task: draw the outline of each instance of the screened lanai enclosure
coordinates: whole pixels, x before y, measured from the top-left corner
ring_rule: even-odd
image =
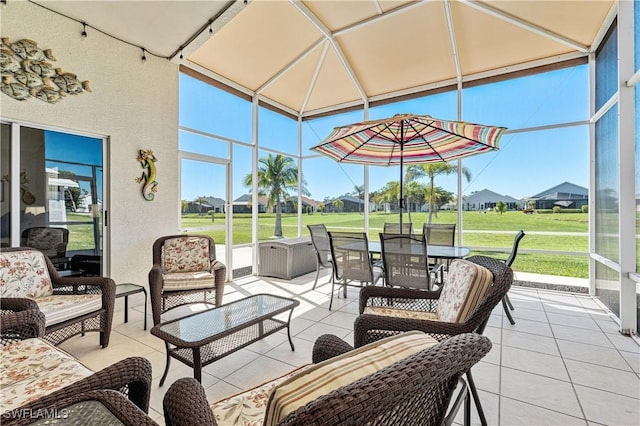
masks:
[[[338,230],[365,230],[375,239],[386,221],[398,221],[398,167],[378,167],[341,164],[310,151],[337,126],[407,113],[507,127],[497,151],[449,163],[445,167],[412,169],[405,174],[406,219],[420,230],[424,222],[457,223],[457,242],[474,251],[506,258],[517,230],[526,232],[514,270],[522,273],[583,279],[589,292],[597,296],[620,320],[620,331],[635,335],[639,322],[640,268],[637,233],[640,156],[637,151],[640,131],[640,1],[340,1],[253,1],[135,2],[93,2],[31,1],[31,7],[43,7],[72,22],[90,38],[112,36],[124,41],[130,55],[148,62],[163,61],[175,66],[177,85],[177,147],[175,202],[169,226],[178,232],[211,234],[224,254],[230,274],[258,270],[258,243],[276,237],[308,236],[306,225],[321,223]],[[2,112],[3,243],[16,245],[25,223],[25,204],[16,193],[22,168],[19,152],[27,152],[31,128],[68,134],[69,145],[78,137],[93,138],[98,150],[97,175],[72,176],[73,185],[94,180],[87,212],[72,212],[67,201],[64,220],[54,218],[51,198],[45,206],[44,224],[91,227],[92,239],[71,239],[82,251],[103,257],[106,266],[111,253],[121,250],[113,230],[106,229],[103,211],[117,191],[102,169],[117,173],[108,132],[85,132],[83,127],[58,129],[54,123],[33,123]],[[274,203],[259,177],[271,160],[279,159],[296,177]],[[41,148],[49,169],[70,170],[68,164],[87,163],[87,159],[62,158]],[[28,168],[33,183],[44,182],[45,169]],[[110,216],[117,221],[118,208],[112,205]],[[281,236],[274,230],[280,219]]]

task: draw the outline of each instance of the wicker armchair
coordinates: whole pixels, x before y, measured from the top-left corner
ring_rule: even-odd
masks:
[[[117,362],[106,368],[25,404],[16,409],[1,413],[0,422],[4,425],[32,423],[34,419],[20,417],[20,413],[36,413],[40,410],[45,410],[51,407],[60,400],[93,390],[103,390],[110,389],[122,393],[137,407],[144,412],[148,412],[151,387],[151,365],[148,360],[138,357],[131,357]],[[12,351],[18,350],[16,345],[22,342],[36,341],[44,335],[45,325],[45,315],[37,309],[37,305],[34,301],[27,299],[11,298],[1,300],[0,311],[1,315],[0,328],[0,348],[10,347]]]
[[[446,283],[436,291],[426,291],[400,288],[368,287],[362,289],[360,295],[360,315],[354,322],[354,339],[356,347],[393,335],[412,330],[419,330],[429,334],[441,341],[462,333],[477,333],[482,334],[489,320],[492,311],[508,292],[513,281],[513,272],[503,261],[484,256],[473,256],[466,259],[487,269],[493,274],[493,281],[490,288],[465,318],[458,322],[449,322],[426,318],[437,309],[438,303],[445,287],[451,283]],[[406,315],[391,316],[366,313],[372,307],[390,308],[406,311]],[[473,379],[469,371],[467,377],[482,423],[486,424]]]
[[[486,337],[475,334],[464,334],[419,351],[378,371],[332,391],[295,410],[279,421],[276,425],[353,425],[368,424],[391,425],[434,425],[451,424],[465,397],[466,386],[462,386],[463,392],[447,415],[447,409],[462,375],[481,359],[491,349],[491,342]],[[163,402],[166,426],[200,426],[217,424],[201,385],[193,378],[184,378],[174,382],[165,395]],[[335,336],[323,335],[315,342],[313,360],[317,363],[352,350],[351,346]]]
[[[210,303],[220,307],[222,301],[226,276],[226,266],[216,259],[215,243],[213,239],[204,235],[172,235],[159,238],[153,243],[153,266],[148,275],[153,319],[155,325],[159,324],[163,313],[177,306],[192,303]]]
[[[45,317],[45,339],[56,345],[76,335],[92,331],[100,332],[100,344],[104,347],[108,347],[112,324],[115,295],[115,284],[112,279],[105,277],[60,277],[51,260],[40,251],[26,247],[4,248],[0,254],[0,277],[5,283],[0,290],[0,303],[5,306],[9,298],[31,298]]]

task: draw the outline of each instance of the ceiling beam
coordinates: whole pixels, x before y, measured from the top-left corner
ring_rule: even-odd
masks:
[[[305,110],[314,88],[323,63],[329,46],[329,42],[325,40],[323,48],[312,77],[308,88],[302,103],[299,112],[301,116]]]
[[[445,13],[452,53],[456,74],[457,81],[460,82],[462,81],[462,75],[459,58],[456,40],[451,9],[450,0],[444,0],[444,5]]]
[[[424,0],[418,0],[400,6],[390,10],[386,12],[382,12],[378,15],[373,16],[351,24],[337,30],[333,32],[333,36],[336,37],[348,32],[359,28],[363,26],[371,24],[380,20],[385,19],[400,13],[405,12],[414,8],[424,3]]]
[[[324,36],[332,46],[361,97],[363,101],[367,101],[367,96],[360,82],[345,55],[341,47],[330,30],[329,29],[305,4],[298,0],[290,0],[291,4],[299,10]]]
[[[585,53],[590,51],[589,47],[554,32],[541,27],[537,25],[514,16],[508,13],[490,6],[489,4],[480,2],[476,0],[460,0],[460,2],[482,12],[490,15],[520,27],[524,29],[570,47],[575,50]]]

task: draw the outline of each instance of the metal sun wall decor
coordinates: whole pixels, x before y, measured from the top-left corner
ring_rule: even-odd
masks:
[[[57,61],[50,49],[44,50],[38,47],[36,41],[24,39],[11,43],[7,37],[2,37],[0,47],[0,69],[2,80],[0,87],[0,91],[10,97],[19,101],[23,101],[32,97],[48,103],[57,103],[68,94],[76,95],[85,91],[92,92],[88,81],[80,81],[75,74],[65,72],[60,68],[56,68],[46,60]]]
[[[158,184],[156,180],[156,170],[155,163],[157,159],[151,150],[145,150],[139,149],[137,159],[143,169],[142,175],[136,178],[135,181],[143,184],[141,189],[143,198],[148,201],[152,201],[155,197],[154,193],[156,193]]]

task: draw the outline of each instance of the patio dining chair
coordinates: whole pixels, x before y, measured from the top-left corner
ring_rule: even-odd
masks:
[[[525,236],[525,232],[521,229],[515,236],[511,252],[508,258],[504,261],[507,266],[511,267],[515,259],[517,254],[520,241]],[[515,325],[515,321],[512,316],[510,311],[514,310],[514,307],[509,298],[508,293],[506,293],[502,300],[502,305],[509,321],[513,325]]]
[[[334,292],[334,288],[336,283],[343,288],[344,297],[346,298],[347,294],[347,286],[362,287],[368,284],[374,285],[381,278],[382,274],[380,270],[373,265],[368,246],[367,234],[363,232],[328,232],[331,252],[334,277],[332,284],[331,296],[329,308],[331,311]]]
[[[331,282],[334,278],[333,273],[333,266],[331,256],[331,251],[327,229],[324,224],[317,224],[315,225],[307,225],[309,230],[316,257],[316,273],[313,288],[311,289],[315,290],[318,281],[320,269],[323,268],[331,268]]]
[[[456,224],[435,224],[425,223],[423,226],[423,239],[427,245],[454,246],[455,242],[455,232]],[[439,259],[432,259],[431,261],[430,268],[439,270],[440,277],[439,282],[442,283],[444,279],[444,274],[448,269],[451,261],[448,260],[441,264]]]
[[[427,248],[422,238],[418,235],[380,233],[381,250],[382,254],[383,268],[386,285],[418,289],[430,289],[431,277],[431,271],[428,264]]]
[[[414,231],[412,222],[403,222],[401,229],[399,222],[385,222],[383,228],[383,233],[394,234],[413,234]]]

